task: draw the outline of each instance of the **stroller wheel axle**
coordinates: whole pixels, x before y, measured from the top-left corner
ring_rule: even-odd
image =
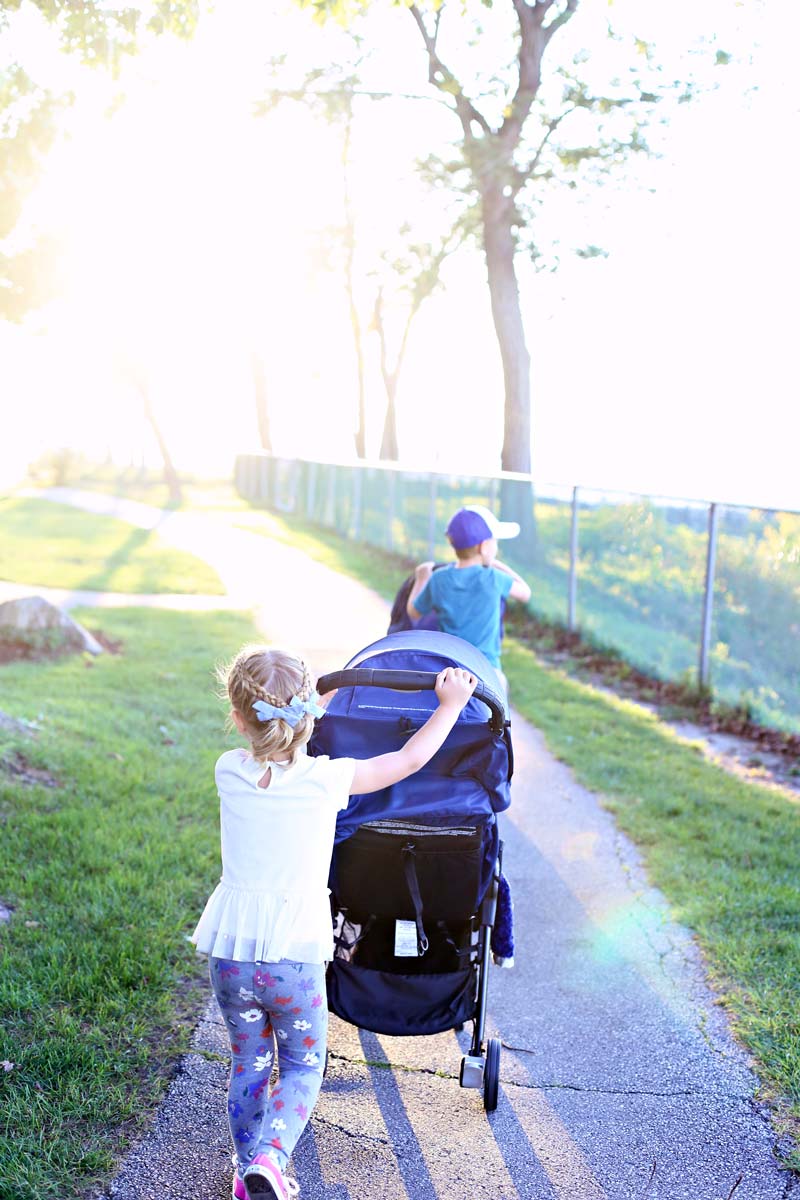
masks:
[[[470,1088],[483,1089],[484,1080],[485,1058],[481,1056],[470,1055],[462,1057],[459,1081],[461,1088]]]

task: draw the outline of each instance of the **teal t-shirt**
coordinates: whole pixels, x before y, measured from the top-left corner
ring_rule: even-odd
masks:
[[[514,581],[510,575],[493,567],[475,566],[460,568],[450,564],[434,571],[429,581],[413,602],[413,606],[423,615],[433,610],[443,631],[461,638],[477,647],[493,666],[500,668],[501,628],[501,600],[509,594]]]

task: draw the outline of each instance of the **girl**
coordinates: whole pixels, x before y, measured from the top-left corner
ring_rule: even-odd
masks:
[[[217,760],[215,776],[221,803],[222,875],[191,938],[199,952],[209,954],[211,982],[231,1041],[232,1063],[227,1112],[235,1151],[234,1200],[287,1200],[298,1193],[297,1182],[285,1176],[286,1165],[319,1094],[326,1053],[327,1017],[324,965],[333,953],[331,913],[327,885],[337,812],[347,807],[349,796],[378,791],[405,778],[426,764],[444,742],[476,685],[476,678],[461,668],[445,668],[435,682],[439,707],[400,750],[364,760],[307,756],[303,751],[313,731],[314,719],[325,715],[305,664],[293,655],[259,646],[246,646],[218,675],[230,703],[230,720],[249,743],[249,749],[228,750]],[[276,1045],[280,1078],[270,1094],[269,1083]]]

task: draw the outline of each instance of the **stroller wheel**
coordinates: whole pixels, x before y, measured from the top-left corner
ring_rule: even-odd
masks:
[[[484,1107],[487,1112],[493,1112],[497,1108],[500,1071],[500,1058],[501,1044],[498,1038],[490,1038],[487,1043],[485,1068],[484,1073]]]

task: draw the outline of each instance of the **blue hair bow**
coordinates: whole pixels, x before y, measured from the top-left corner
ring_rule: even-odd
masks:
[[[285,707],[276,707],[262,700],[256,701],[252,707],[256,711],[259,721],[264,722],[273,719],[282,719],[292,728],[296,727],[306,714],[310,714],[317,718],[324,716],[326,710],[317,703],[321,697],[315,690],[307,700],[303,700],[298,696],[293,697],[291,701]]]

